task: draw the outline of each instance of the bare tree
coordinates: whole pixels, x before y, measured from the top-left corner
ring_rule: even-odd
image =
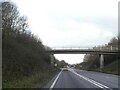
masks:
[[[21,31],[24,32],[28,25],[27,22],[27,18],[24,16],[20,16],[20,14],[18,10],[17,11],[17,6],[10,2],[2,2],[2,29],[4,34],[2,35],[5,36],[9,37],[9,35],[13,33],[13,32],[18,33]]]

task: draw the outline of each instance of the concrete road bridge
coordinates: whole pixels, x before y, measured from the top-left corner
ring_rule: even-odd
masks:
[[[98,49],[92,48],[70,48],[72,47],[68,48],[69,47],[65,48],[66,47],[62,48],[53,48],[46,51],[51,54],[51,64],[54,60],[53,55],[56,54],[96,54],[100,55],[100,67],[101,69],[104,68],[104,55],[112,55],[119,54],[120,53],[118,49],[119,48],[114,47],[116,48],[111,47],[109,48],[98,48],[100,49],[96,48]]]

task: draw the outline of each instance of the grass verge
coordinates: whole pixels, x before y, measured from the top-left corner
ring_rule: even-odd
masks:
[[[47,82],[52,76],[56,71],[57,70],[51,71],[52,70],[48,70],[44,71],[38,72],[27,77],[24,77],[24,78],[20,80],[18,79],[19,80],[10,81],[6,81],[2,83],[4,89],[5,88],[37,88],[44,87],[42,86],[46,84],[44,83],[48,83]]]

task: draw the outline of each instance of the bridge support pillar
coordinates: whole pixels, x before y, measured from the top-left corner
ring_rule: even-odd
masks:
[[[52,54],[50,55],[51,59],[51,66],[55,65],[54,64],[54,55]]]
[[[102,53],[100,56],[100,68],[101,72],[104,67],[104,55]]]

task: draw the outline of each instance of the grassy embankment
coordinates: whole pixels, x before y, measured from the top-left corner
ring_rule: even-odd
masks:
[[[105,66],[104,67],[102,70],[98,67],[99,68],[92,68],[92,69],[87,66],[88,65],[84,65],[84,67],[80,68],[82,67],[76,67],[84,70],[92,71],[101,72],[110,74],[119,75],[120,75],[119,71],[120,69],[119,65],[118,64],[118,60],[116,60],[114,61],[109,64]],[[93,66],[92,63],[91,65]],[[87,67],[87,68],[86,69],[86,67]]]
[[[40,87],[42,87],[56,71],[51,66],[51,58],[50,54],[46,52],[47,49],[45,45],[43,45],[42,41],[28,30],[28,22],[24,15],[22,17],[17,9],[17,6],[11,2],[7,1],[5,2],[0,2],[0,4],[2,8],[2,84],[3,88],[28,88],[37,87],[37,85]]]
[[[20,81],[19,79],[17,80],[6,81],[3,83],[3,87],[6,88],[40,88],[47,84],[47,83],[52,77],[55,73],[56,72],[58,71],[51,72],[53,71],[48,70],[46,71],[40,72],[27,76],[29,77],[23,77]]]
[[[118,60],[115,61],[104,67],[103,71],[101,72],[113,74],[120,75],[119,71],[118,73],[119,69]]]

